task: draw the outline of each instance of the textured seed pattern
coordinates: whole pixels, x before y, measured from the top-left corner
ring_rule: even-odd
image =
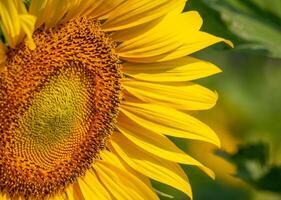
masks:
[[[13,198],[32,199],[44,199],[63,191],[69,184],[74,182],[77,178],[85,173],[99,156],[100,150],[105,148],[107,139],[113,130],[121,97],[120,81],[121,76],[119,60],[114,51],[114,45],[106,34],[101,31],[99,23],[93,19],[79,18],[49,30],[39,29],[33,35],[37,48],[32,51],[23,44],[8,52],[8,60],[4,70],[0,74],[0,192]]]

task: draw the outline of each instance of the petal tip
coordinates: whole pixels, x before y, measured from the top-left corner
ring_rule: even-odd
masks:
[[[224,40],[225,43],[232,48],[234,48],[235,47],[233,42],[229,40]]]

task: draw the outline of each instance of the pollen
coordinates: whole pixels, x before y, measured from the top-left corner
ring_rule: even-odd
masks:
[[[80,18],[48,30],[43,27],[37,30],[33,35],[36,46],[36,50],[31,50],[23,43],[8,51],[5,69],[0,74],[0,188],[0,192],[13,198],[32,199],[43,199],[61,192],[70,184],[75,182],[77,178],[83,175],[99,157],[99,152],[106,147],[106,143],[114,128],[121,97],[121,89],[120,82],[122,77],[119,60],[114,51],[115,46],[108,36],[102,31],[98,22],[93,19]]]

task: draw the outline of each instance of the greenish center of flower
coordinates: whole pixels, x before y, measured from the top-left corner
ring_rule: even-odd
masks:
[[[81,140],[82,137],[85,137],[85,132],[83,135],[83,127],[86,127],[87,113],[87,105],[88,97],[86,87],[87,89],[86,83],[82,82],[79,77],[75,76],[75,72],[72,74],[65,74],[67,75],[62,74],[57,77],[53,77],[40,92],[36,95],[34,97],[29,108],[19,122],[20,127],[19,128],[22,132],[21,138],[25,144],[27,144],[38,153],[45,154],[45,157],[40,157],[41,164],[44,164],[46,169],[57,163],[54,161],[60,159],[55,154],[60,149],[60,156],[67,156],[72,155],[70,151],[79,148],[77,141]],[[33,153],[29,151],[26,151],[25,145],[21,144],[25,149],[18,149],[22,154],[25,153],[24,157],[29,158],[31,161]],[[66,149],[64,148],[71,145],[72,149]],[[59,148],[63,147],[64,149]]]
[[[31,139],[35,145],[44,149],[49,146],[55,146],[59,142],[65,138],[71,136],[71,131],[78,125],[82,123],[85,118],[81,112],[83,109],[83,102],[85,102],[83,94],[83,88],[82,84],[78,81],[72,80],[63,76],[61,76],[56,79],[51,81],[37,96],[32,103],[31,107],[29,109],[23,119],[23,124],[28,125],[25,130],[26,137]]]

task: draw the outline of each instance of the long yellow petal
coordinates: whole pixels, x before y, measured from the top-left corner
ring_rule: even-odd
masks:
[[[69,7],[67,14],[66,14],[62,20],[62,22],[66,22],[71,19],[76,17],[83,16],[93,17],[98,19],[102,19],[106,18],[106,14],[107,15],[119,5],[125,1],[125,0],[77,0],[75,5]]]
[[[164,105],[178,109],[183,110],[200,110],[209,109],[215,105],[218,97],[217,94],[197,84],[191,83],[163,84],[153,83],[138,81],[131,80],[123,82],[123,85],[126,90],[143,101],[148,103],[152,103]]]
[[[19,14],[14,0],[7,0],[3,1],[0,1],[0,10],[1,26],[4,36],[8,42],[11,47],[15,47],[18,42],[19,36],[20,38],[20,25]]]
[[[44,17],[46,14],[46,8],[50,1],[46,0],[31,0],[30,4],[29,13],[37,17],[36,24],[36,28],[40,27],[45,21],[44,22]],[[51,10],[50,6],[49,9],[50,10]]]
[[[180,47],[174,51],[170,53],[162,59],[161,58],[162,61],[174,59],[182,57],[193,53],[210,46],[217,43],[222,42],[224,42],[231,47],[233,47],[233,46],[232,42],[223,38],[215,36],[211,34],[199,31],[192,37],[187,37],[185,43]]]
[[[184,4],[185,0],[159,0],[155,1],[147,0],[130,0],[122,4],[109,14],[107,21],[103,25],[103,29],[107,31],[114,31],[123,29],[128,28],[142,24],[155,19],[166,14],[172,9],[176,8],[180,5],[182,5],[182,9],[184,8]]]
[[[4,36],[8,43],[8,44],[11,48],[15,48],[15,46],[22,41],[26,34],[27,36],[28,44],[31,49],[34,49],[35,46],[32,40],[32,34],[34,30],[35,20],[36,18],[33,16],[28,14],[23,2],[22,1],[12,0],[2,0],[4,1],[0,1],[0,25],[3,32]]]
[[[9,198],[5,195],[0,194],[0,200],[9,200]]]
[[[146,128],[150,130],[159,134],[169,135],[171,136],[183,138],[199,140],[211,143],[220,146],[220,141],[217,135],[206,125],[200,121],[189,115],[172,108],[155,104],[144,104],[125,102],[121,107],[121,112],[137,123]]]
[[[21,22],[21,26],[23,30],[26,34],[27,38],[26,39],[26,43],[31,50],[33,50],[37,47],[36,46],[33,40],[32,36],[36,20],[37,19],[33,16],[29,15],[21,15],[20,18]]]
[[[106,150],[103,151],[102,150],[100,154],[102,159],[102,160],[107,162],[113,165],[115,165],[119,168],[123,170],[127,170],[127,169],[119,158],[111,152]]]
[[[115,199],[122,200],[138,200],[149,199],[154,200],[159,199],[155,193],[145,184],[137,178],[131,174],[107,162],[98,162],[93,165],[93,166],[96,173],[99,178],[105,186],[111,193],[114,197]]]
[[[36,25],[38,27],[44,24],[46,28],[54,27],[56,25],[67,21],[73,18],[81,16],[87,16],[91,17],[100,18],[107,14],[123,2],[126,0],[95,0],[97,1],[89,0],[71,0],[67,1],[55,0],[32,0],[30,7],[30,13],[34,15],[38,18]]]
[[[157,18],[156,19],[140,25],[129,28],[116,31],[111,34],[111,38],[115,41],[121,42],[133,39],[134,38],[138,37],[144,34],[155,27],[156,26],[163,20],[164,16]]]
[[[138,38],[138,39],[134,41],[137,41],[144,36],[144,38],[147,38],[148,34],[148,32],[151,33],[155,32],[155,28],[157,30],[165,24],[167,25],[171,20],[168,20],[174,17],[170,17],[176,15],[177,17],[181,13],[185,3],[185,1],[182,1],[182,3],[177,5],[174,10],[170,11],[168,14],[157,18],[153,20],[133,27],[120,30],[117,31],[112,34],[112,39],[115,41],[120,41],[118,42],[125,41],[131,41],[134,39]],[[151,36],[151,34],[148,35]],[[159,30],[158,33],[159,35]]]
[[[119,53],[119,56],[123,59],[127,61],[143,63],[159,62],[172,60],[186,56],[217,43],[222,42],[224,42],[230,46],[233,47],[233,45],[230,41],[204,32],[198,31],[193,34],[186,36],[184,40],[181,40],[182,44],[176,48],[172,49],[173,48],[169,48],[170,51],[166,51],[166,53],[164,53],[156,55],[156,51],[152,51],[140,52],[137,54],[131,54],[130,52],[124,53]],[[161,53],[164,49],[160,49],[157,52]]]
[[[120,114],[119,121],[117,127],[118,129],[124,136],[120,135],[118,136],[123,138],[125,136],[130,140],[136,145],[144,150],[149,152],[154,155],[173,162],[184,164],[197,166],[201,169],[208,175],[212,178],[214,178],[214,173],[209,169],[204,166],[199,162],[193,158],[189,156],[177,147],[174,143],[169,140],[166,136],[158,134],[147,129],[141,126],[130,120],[122,114]]]
[[[58,194],[53,197],[52,199],[55,200],[68,200],[67,195],[64,193],[60,194]]]
[[[70,9],[77,6],[79,4],[80,0],[70,0],[66,1],[58,0],[31,0],[29,13],[37,17],[36,28],[37,28],[43,24],[45,24],[45,28],[50,28],[62,22],[62,20]]]
[[[111,164],[116,166],[121,169],[129,172],[135,176],[140,180],[144,182],[146,185],[152,189],[151,183],[149,179],[145,176],[134,170],[130,167],[121,159],[115,153],[108,151],[105,150],[101,152],[101,155],[102,161],[105,161]]]
[[[50,4],[50,0],[31,0],[30,3],[29,9],[29,13],[33,15],[37,18],[35,26],[37,28],[43,24],[44,22],[44,17],[46,14],[46,6]],[[49,9],[50,10],[51,10],[50,6]]]
[[[83,199],[84,199],[84,198],[79,185],[76,181],[75,183],[71,185],[66,188],[66,193],[68,200],[75,200],[80,199],[78,200]]]
[[[148,63],[145,64],[141,63],[135,63],[125,62],[123,65],[123,71],[127,74],[131,76],[136,79],[152,82],[180,82],[193,80],[201,78],[215,74],[221,72],[221,70],[210,62],[203,61],[195,58],[186,56],[181,58],[169,61],[164,62]]]
[[[190,12],[182,13],[173,12],[169,14],[158,24],[155,27],[148,31],[146,33],[127,41],[125,41],[117,47],[116,52],[122,57],[137,57],[140,55],[146,57],[150,57],[169,52],[181,46],[183,43],[186,37],[192,37],[200,28],[202,24],[202,20],[200,16],[197,12],[191,11]]]
[[[112,143],[111,141],[113,147],[120,156],[126,162],[133,168],[143,174],[151,178],[160,182],[171,186],[183,192],[192,198],[192,193],[190,185],[187,176],[178,164],[162,159],[151,154],[146,151],[141,149],[134,145],[127,139],[117,134],[113,134],[112,139]]]
[[[77,0],[74,5],[73,3],[72,6],[70,6],[66,14],[61,21],[63,23],[68,21],[76,17],[82,16],[90,12],[100,5],[103,1],[104,0],[97,0],[93,2],[92,0]]]
[[[82,193],[85,200],[90,200],[94,199],[101,200],[110,200],[112,199],[111,196],[105,188],[101,183],[97,176],[92,171],[88,171],[85,176],[78,179],[78,182]]]
[[[87,16],[94,17],[99,19],[103,19],[108,17],[105,15],[110,15],[110,12],[114,10],[115,8],[127,0],[102,0],[101,4],[91,11],[92,12],[87,13]]]
[[[79,0],[69,0],[65,1],[59,0],[52,0],[47,2],[53,2],[46,5],[50,6],[45,10],[45,20],[44,20],[46,29],[47,28],[54,27],[59,24],[63,22],[62,21],[67,13],[71,8],[76,7],[79,2]],[[51,13],[49,9],[53,9],[51,11]]]

